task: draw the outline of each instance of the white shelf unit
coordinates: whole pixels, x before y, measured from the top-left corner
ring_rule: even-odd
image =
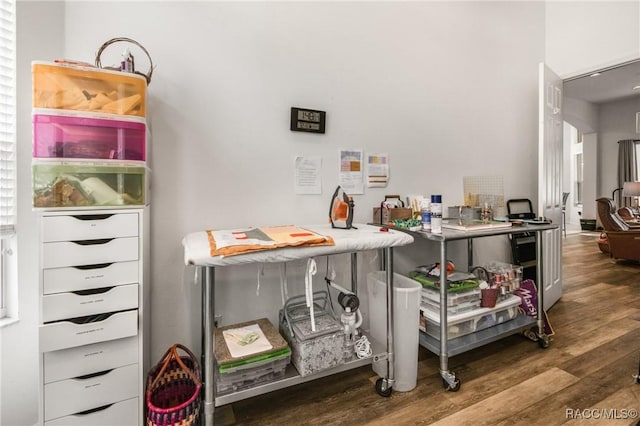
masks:
[[[149,188],[147,163],[150,134],[146,122],[146,79],[138,75],[73,64],[34,61],[32,65],[33,183],[33,206],[40,219],[39,240],[39,424],[47,426],[74,425],[143,425],[144,419],[146,374],[149,368],[149,282]]]
[[[103,424],[134,425],[143,424],[145,376],[149,363],[146,351],[148,336],[148,287],[145,282],[148,275],[148,229],[145,209],[120,210],[47,212],[41,214],[40,273],[40,327],[39,331],[42,411],[41,419],[44,425],[94,425]]]

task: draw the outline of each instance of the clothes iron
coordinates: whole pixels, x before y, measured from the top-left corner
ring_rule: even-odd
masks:
[[[354,203],[351,197],[347,195],[341,186],[338,186],[335,191],[331,200],[329,216],[332,228],[351,229],[352,227]]]

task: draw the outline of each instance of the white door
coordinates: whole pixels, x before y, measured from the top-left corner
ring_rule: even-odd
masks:
[[[544,309],[548,309],[559,300],[562,294],[562,205],[563,118],[562,113],[562,80],[552,71],[545,64],[541,63],[539,69],[539,145],[538,168],[538,215],[550,219],[552,223],[560,225],[557,229],[543,232],[543,250],[542,254],[544,293]]]

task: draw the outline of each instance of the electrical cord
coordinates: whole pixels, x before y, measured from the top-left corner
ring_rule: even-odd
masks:
[[[355,352],[358,358],[361,359],[369,357],[372,355],[371,345],[366,336],[362,335],[354,344]]]

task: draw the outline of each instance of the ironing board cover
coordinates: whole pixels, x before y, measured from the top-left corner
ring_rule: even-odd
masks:
[[[221,266],[238,265],[254,263],[270,263],[285,262],[319,256],[378,249],[408,245],[414,241],[413,237],[407,233],[395,230],[380,231],[380,227],[363,224],[354,224],[358,229],[334,229],[328,224],[323,225],[312,225],[301,227],[318,234],[329,237],[334,241],[334,245],[298,246],[248,252],[233,256],[211,255],[211,248],[208,235],[206,231],[193,232],[185,236],[182,241],[184,249],[184,260],[186,265],[207,266]]]
[[[248,252],[274,249],[282,247],[297,246],[334,245],[333,238],[293,225],[287,226],[281,226],[254,228],[250,228],[231,230],[206,230],[209,240],[211,256],[221,255],[226,256],[235,255]]]

